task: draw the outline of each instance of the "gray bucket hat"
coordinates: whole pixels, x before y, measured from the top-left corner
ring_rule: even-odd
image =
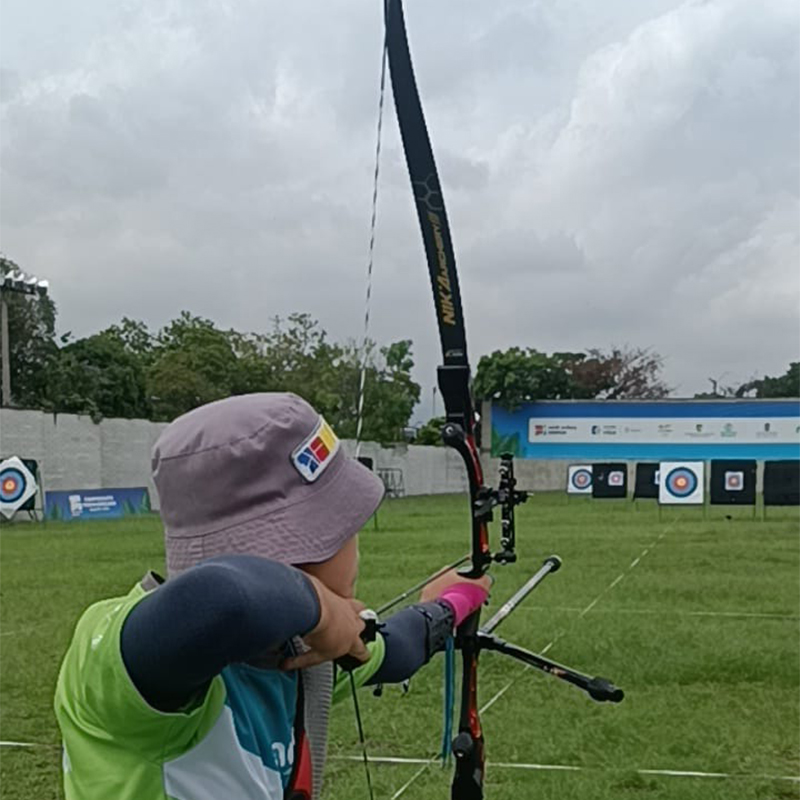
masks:
[[[224,554],[252,554],[288,564],[317,563],[331,557],[354,535],[377,509],[385,491],[382,483],[373,473],[345,453],[338,439],[322,417],[305,400],[291,393],[262,393],[233,397],[203,406],[176,419],[162,432],[153,449],[152,467],[164,525],[168,574],[175,575],[205,559]]]

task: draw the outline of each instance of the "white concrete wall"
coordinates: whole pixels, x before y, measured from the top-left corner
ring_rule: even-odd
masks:
[[[40,412],[2,408],[0,412],[0,456],[7,457],[13,455],[38,460],[44,489],[57,490],[136,487],[147,486],[154,504],[157,497],[150,475],[150,450],[164,425],[143,420],[110,419],[94,424],[90,418],[64,414],[56,416]]]
[[[154,423],[143,420],[107,419],[96,425],[90,418],[71,415],[51,415],[40,412],[0,408],[0,457],[14,455],[38,460],[44,489],[59,490],[148,486],[154,509],[158,509],[158,498],[150,474],[150,452],[165,423]],[[388,448],[370,442],[362,444],[361,455],[373,458],[376,468],[397,468],[402,470],[406,496],[459,493],[468,491],[466,475],[460,456],[449,448],[429,446],[399,445]],[[515,463],[519,489],[531,491],[565,491],[568,462],[564,460],[520,460]],[[485,447],[482,456],[487,484],[495,485],[499,460],[490,457]],[[635,462],[628,463],[630,488],[634,484]],[[355,455],[355,442],[344,441],[348,454]],[[763,465],[759,463],[757,491],[761,491]]]
[[[45,490],[148,487],[154,508],[158,509],[158,498],[150,474],[150,452],[165,424],[141,420],[107,419],[95,425],[90,418],[63,414],[56,417],[41,412],[1,408],[0,413],[0,457],[15,455],[38,460]],[[469,488],[460,458],[455,452],[442,447],[401,445],[387,449],[375,443],[362,443],[361,455],[372,457],[377,468],[397,468],[402,470],[406,496],[465,492]],[[355,453],[355,442],[345,441],[344,446],[351,455]]]

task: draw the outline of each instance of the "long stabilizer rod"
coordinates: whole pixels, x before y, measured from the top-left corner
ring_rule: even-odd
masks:
[[[544,562],[542,566],[508,601],[481,627],[480,632],[487,635],[492,633],[532,591],[547,575],[556,572],[560,567],[562,562],[558,556],[552,554]]]

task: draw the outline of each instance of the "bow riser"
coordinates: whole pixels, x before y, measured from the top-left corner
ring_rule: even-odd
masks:
[[[444,362],[438,369],[438,381],[446,412],[446,422],[442,430],[443,442],[460,453],[468,476],[471,514],[471,566],[460,574],[476,579],[486,572],[494,558],[504,564],[513,561],[513,515],[507,516],[508,507],[521,500],[522,493],[506,492],[493,490],[485,486],[476,437],[476,417],[471,391],[471,377],[456,261],[443,196],[411,62],[401,0],[385,0],[386,48],[398,121],[427,260]],[[479,646],[478,635],[480,608],[459,626],[455,636],[463,658],[461,703],[458,734],[453,743],[456,765],[452,791],[452,800],[479,800],[483,799],[484,742],[479,715],[477,688]],[[502,552],[496,557],[491,554],[488,529],[493,507],[503,503],[503,498],[511,498],[503,507],[504,531]],[[513,488],[513,469],[504,483]]]

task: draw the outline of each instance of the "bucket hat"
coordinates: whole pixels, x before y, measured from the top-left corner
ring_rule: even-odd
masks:
[[[176,419],[163,430],[152,451],[152,469],[164,525],[168,574],[175,576],[204,559],[225,554],[250,554],[292,565],[321,562],[333,556],[364,524],[377,509],[385,491],[382,483],[372,472],[347,454],[330,426],[305,400],[292,393],[260,393],[233,397],[204,405]]]

